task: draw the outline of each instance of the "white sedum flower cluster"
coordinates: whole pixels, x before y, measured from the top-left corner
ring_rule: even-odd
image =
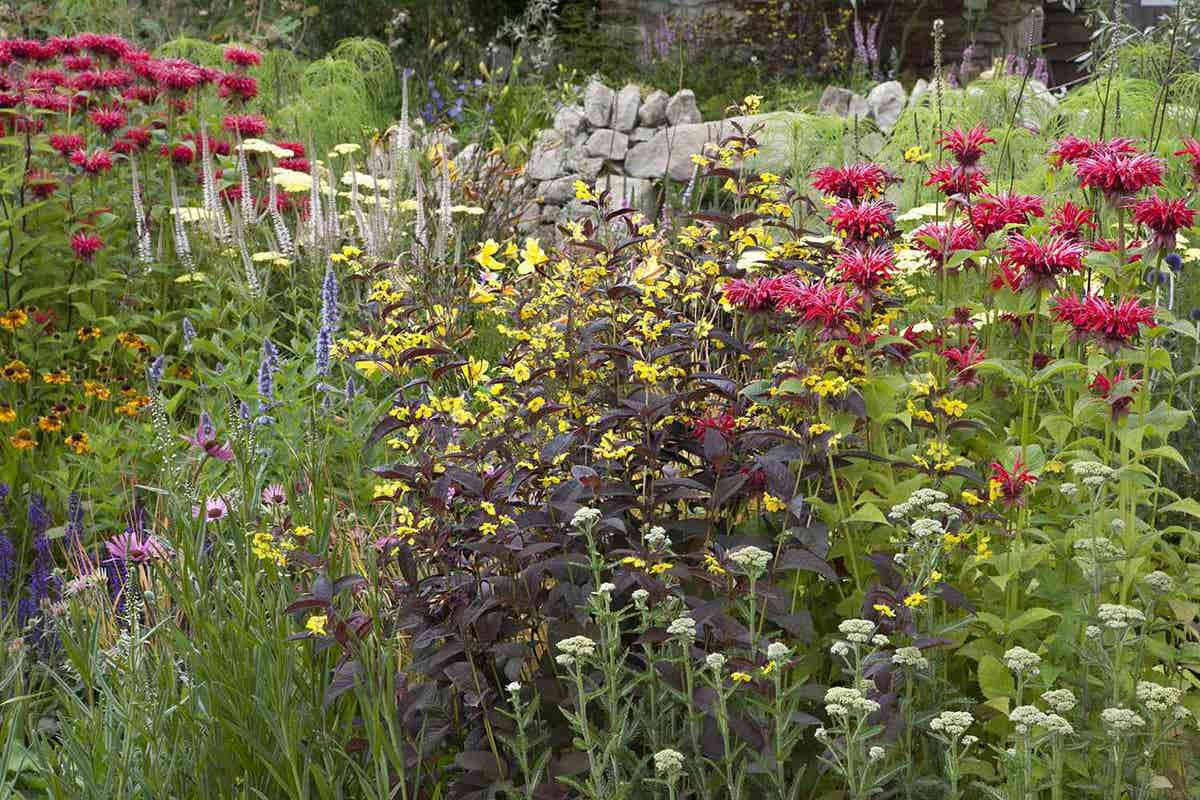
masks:
[[[1113,469],[1102,463],[1093,461],[1074,462],[1071,466],[1073,474],[1086,486],[1090,488],[1097,488],[1111,479],[1114,473]]]
[[[680,616],[673,620],[669,625],[667,629],[668,635],[689,641],[694,641],[697,634],[696,622],[690,616]]]
[[[868,643],[875,631],[875,623],[869,620],[856,618],[843,621],[839,625],[839,631],[851,642],[863,644]]]
[[[588,507],[582,507],[576,511],[572,517],[571,525],[577,529],[582,530],[591,529],[601,520],[602,514],[600,510]]]
[[[676,777],[682,773],[685,760],[684,755],[678,751],[673,749],[668,748],[659,751],[653,755],[656,772],[661,775],[671,778]]]
[[[1154,591],[1163,594],[1167,594],[1174,591],[1175,585],[1174,581],[1167,573],[1156,570],[1144,576],[1144,583]]]
[[[1183,692],[1179,688],[1165,686],[1149,681],[1139,681],[1135,691],[1137,699],[1150,711],[1160,713],[1179,707],[1183,697]]]
[[[917,647],[907,646],[898,648],[892,655],[892,660],[893,664],[920,669],[927,669],[929,665],[928,659],[922,655],[921,651]]]
[[[1119,707],[1105,708],[1101,713],[1101,720],[1108,733],[1114,737],[1129,733],[1146,725],[1144,719],[1130,709]]]
[[[577,658],[594,656],[596,648],[596,644],[593,640],[585,636],[580,635],[567,638],[558,642],[557,646],[561,653],[556,659],[562,666],[570,666]]]
[[[892,507],[887,516],[895,522],[927,511],[934,504],[945,503],[949,496],[943,492],[929,488],[922,488],[917,490],[905,501]]]
[[[1040,697],[1056,712],[1061,713],[1066,713],[1074,709],[1077,703],[1077,699],[1071,690],[1067,689],[1055,689],[1044,692]]]

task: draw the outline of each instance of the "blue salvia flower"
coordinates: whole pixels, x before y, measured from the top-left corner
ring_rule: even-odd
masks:
[[[266,338],[263,342],[262,349],[263,360],[268,366],[273,373],[279,369],[279,355],[277,347],[274,345],[270,338]]]
[[[192,322],[188,317],[184,317],[182,321],[183,347],[184,352],[190,353],[192,351],[194,339],[196,338],[197,334]]]
[[[33,493],[30,497],[30,504],[28,510],[28,523],[35,537],[43,533],[51,527],[52,523],[52,518],[46,508],[45,501],[41,494]]]
[[[0,612],[5,609],[6,598],[17,569],[15,548],[11,540],[7,535],[0,533]]]
[[[356,396],[358,389],[354,377],[350,376],[347,381],[345,391],[345,395],[348,403],[352,403]]]
[[[147,369],[147,379],[150,390],[155,390],[162,379],[165,368],[165,356],[160,354],[151,364]]]
[[[335,272],[330,264],[326,271],[322,287],[322,305],[320,315],[321,326],[330,328],[332,330],[337,330],[340,324],[341,318],[339,303],[339,288]]]
[[[260,397],[260,410],[264,409],[274,400],[274,370],[272,359],[273,344],[269,350],[266,346],[270,340],[264,340],[263,355],[258,372],[258,390]]]
[[[328,375],[330,368],[330,352],[332,337],[332,332],[329,327],[323,325],[319,330],[316,343],[316,366],[317,374],[321,376]]]
[[[69,550],[73,552],[80,548],[83,531],[83,509],[80,495],[76,492],[72,492],[68,498],[67,522],[64,533],[65,542]]]
[[[248,422],[250,419],[250,409],[248,404],[244,401],[240,401],[238,411],[239,416],[243,422]]]

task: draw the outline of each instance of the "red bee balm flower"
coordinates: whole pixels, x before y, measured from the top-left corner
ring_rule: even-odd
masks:
[[[925,182],[925,186],[936,186],[941,193],[948,195],[962,194],[967,195],[978,194],[987,184],[987,173],[983,168],[976,165],[965,167],[947,164],[931,171],[929,178]]]
[[[1051,224],[1048,232],[1052,235],[1057,235],[1072,240],[1079,241],[1083,239],[1085,228],[1094,231],[1096,227],[1094,210],[1089,208],[1080,208],[1070,201],[1066,201],[1061,208],[1055,210],[1051,216]]]
[[[257,66],[261,64],[262,58],[258,52],[240,47],[229,47],[224,50],[223,57],[225,61],[244,69],[253,66]]]
[[[893,215],[896,209],[891,202],[879,200],[868,201],[857,205],[844,199],[831,209],[829,217],[829,224],[836,233],[852,243],[868,242],[876,238],[883,238],[890,234],[894,226]]]
[[[1146,154],[1121,152],[1107,148],[1076,161],[1076,172],[1082,186],[1102,191],[1110,202],[1118,203],[1148,187],[1161,185],[1166,166],[1161,159]]]
[[[823,167],[815,170],[809,174],[814,179],[812,184],[815,189],[829,195],[856,202],[860,200],[880,195],[889,184],[897,179],[880,166],[872,163],[857,163],[839,168],[833,167]]]
[[[263,117],[256,115],[226,115],[223,120],[223,128],[230,131],[235,132],[245,137],[259,137],[267,130],[267,122]]]
[[[1165,200],[1155,194],[1133,205],[1133,221],[1144,225],[1153,232],[1152,247],[1157,250],[1169,250],[1174,248],[1178,230],[1190,228],[1195,224],[1196,212],[1189,207],[1184,199]]]
[[[1182,149],[1175,151],[1174,155],[1186,155],[1190,163],[1193,173],[1193,180],[1200,184],[1200,142],[1195,139],[1187,139],[1182,141]]]
[[[1011,470],[996,462],[991,463],[992,474],[989,483],[990,497],[993,501],[999,499],[1008,507],[1025,505],[1024,488],[1037,482],[1037,478],[1027,471],[1019,457],[1015,460]]]
[[[86,143],[83,136],[75,134],[70,135],[56,134],[52,134],[49,139],[51,146],[63,156],[68,157],[73,153],[84,148]]]
[[[890,247],[878,247],[870,249],[844,249],[838,255],[837,274],[839,279],[855,285],[864,292],[872,290],[890,278],[894,263],[894,255]]]
[[[946,358],[955,373],[951,380],[952,384],[968,387],[978,386],[981,382],[974,367],[986,358],[986,352],[980,347],[978,340],[972,339],[965,348],[957,347],[952,347],[942,351],[941,355]]]
[[[1109,406],[1113,420],[1115,421],[1128,414],[1136,394],[1140,387],[1140,380],[1126,376],[1123,370],[1118,370],[1111,379],[1102,372],[1098,372],[1088,388]]]
[[[220,76],[219,81],[219,95],[223,98],[230,98],[236,101],[246,102],[257,96],[258,89],[256,78],[240,73],[227,73]]]
[[[933,261],[936,269],[941,270],[950,256],[957,250],[979,250],[980,244],[978,236],[970,226],[964,223],[951,226],[948,222],[923,224],[911,234],[914,246],[928,255]]]
[[[88,113],[89,118],[96,127],[106,134],[110,134],[125,125],[127,120],[125,114],[118,109],[98,109]]]
[[[778,305],[784,289],[793,285],[796,281],[790,275],[770,278],[759,278],[755,280],[733,279],[726,282],[723,288],[724,297],[730,305],[748,311],[773,311]]]
[[[952,153],[960,166],[967,167],[975,165],[984,154],[983,145],[996,143],[995,139],[991,137],[986,127],[980,124],[970,130],[964,132],[961,126],[949,131],[943,131],[942,137],[936,141],[947,151]]]
[[[187,145],[183,144],[177,144],[173,146],[163,145],[160,149],[160,154],[165,157],[169,157],[173,163],[180,165],[186,165],[192,163],[195,157],[195,151]]]
[[[808,284],[796,283],[784,288],[778,302],[779,307],[795,310],[804,323],[811,323],[820,328],[817,338],[826,339],[848,335],[848,324],[859,307],[861,299],[843,286],[823,282]]]
[[[96,254],[105,246],[105,243],[97,236],[80,232],[73,235],[70,241],[70,245],[77,258],[85,262],[91,262]]]
[[[1083,248],[1081,244],[1058,236],[1050,236],[1041,241],[1015,233],[1009,239],[1006,251],[1006,261],[1011,266],[1020,267],[1021,273],[1018,284],[1019,288],[1057,289],[1057,275],[1080,271],[1082,267]]]
[[[735,432],[737,423],[735,417],[728,412],[722,412],[698,418],[694,423],[692,431],[693,438],[702,443],[709,430],[713,431],[727,439],[731,439]]]
[[[971,222],[981,237],[985,238],[1011,224],[1027,225],[1032,217],[1044,217],[1041,197],[1031,195],[1014,195],[1005,193],[1000,195],[982,194],[969,209]]]
[[[71,162],[90,175],[94,175],[110,170],[113,166],[110,154],[102,149],[98,149],[89,154],[81,149],[73,152],[71,156]]]
[[[1132,297],[1113,302],[1098,295],[1086,295],[1079,297],[1073,293],[1052,299],[1051,311],[1056,320],[1071,324],[1076,338],[1093,340],[1114,353],[1137,336],[1142,326],[1155,327],[1155,307],[1144,306],[1138,298]]]

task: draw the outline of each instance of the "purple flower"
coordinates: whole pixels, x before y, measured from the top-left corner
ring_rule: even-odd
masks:
[[[182,321],[183,348],[184,352],[192,352],[193,342],[197,335],[193,324],[189,318],[184,317]]]
[[[153,560],[166,558],[169,554],[167,548],[152,534],[142,534],[132,529],[126,529],[123,533],[113,537],[106,542],[106,548],[110,557],[109,561],[121,564],[127,563],[140,564],[148,563]]]
[[[206,498],[204,513],[206,521],[211,522],[215,522],[225,518],[228,514],[228,506],[224,499],[219,496]]]
[[[76,492],[72,492],[68,498],[67,522],[64,533],[65,542],[69,550],[74,551],[80,548],[83,531],[83,510],[80,495]]]
[[[323,325],[318,332],[316,344],[316,370],[318,375],[323,376],[328,374],[330,370],[330,356],[332,333],[329,327]]]
[[[147,381],[151,390],[155,389],[163,377],[165,366],[165,355],[159,355],[151,364],[147,370]]]
[[[270,507],[277,506],[281,506],[287,503],[287,498],[285,489],[281,484],[273,483],[264,488],[261,494],[261,498],[263,505]]]
[[[15,577],[17,568],[14,545],[7,535],[0,533],[0,600],[5,596],[12,581]]]
[[[336,276],[332,266],[328,266],[325,274],[322,287],[322,305],[320,315],[321,326],[334,330],[338,329],[341,319],[339,304],[339,287]]]
[[[227,441],[223,444],[217,443],[215,426],[207,412],[202,412],[195,436],[182,436],[183,439],[199,449],[203,450],[207,456],[222,461],[233,461],[234,454]]]

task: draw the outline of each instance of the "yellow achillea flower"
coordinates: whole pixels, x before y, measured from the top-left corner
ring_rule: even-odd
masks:
[[[926,603],[928,599],[926,595],[920,592],[913,592],[905,597],[904,602],[905,606],[912,608],[916,608]]]
[[[752,677],[750,674],[740,671],[731,673],[730,678],[735,683],[748,683],[752,681]]]
[[[326,627],[328,619],[326,615],[315,615],[308,618],[305,625],[307,631],[314,636],[323,636],[327,635]]]
[[[17,329],[24,326],[28,321],[28,316],[25,311],[18,309],[10,309],[0,316],[0,327],[10,332],[14,332]]]
[[[915,164],[924,163],[930,159],[930,154],[922,150],[920,146],[915,145],[906,149],[903,154],[903,158],[906,163]]]
[[[895,618],[895,611],[889,606],[885,604],[876,604],[872,606],[875,611],[886,617],[891,618]]]
[[[28,428],[21,428],[13,435],[9,437],[10,444],[17,450],[24,450],[31,449],[37,446],[36,439],[32,431]]]

